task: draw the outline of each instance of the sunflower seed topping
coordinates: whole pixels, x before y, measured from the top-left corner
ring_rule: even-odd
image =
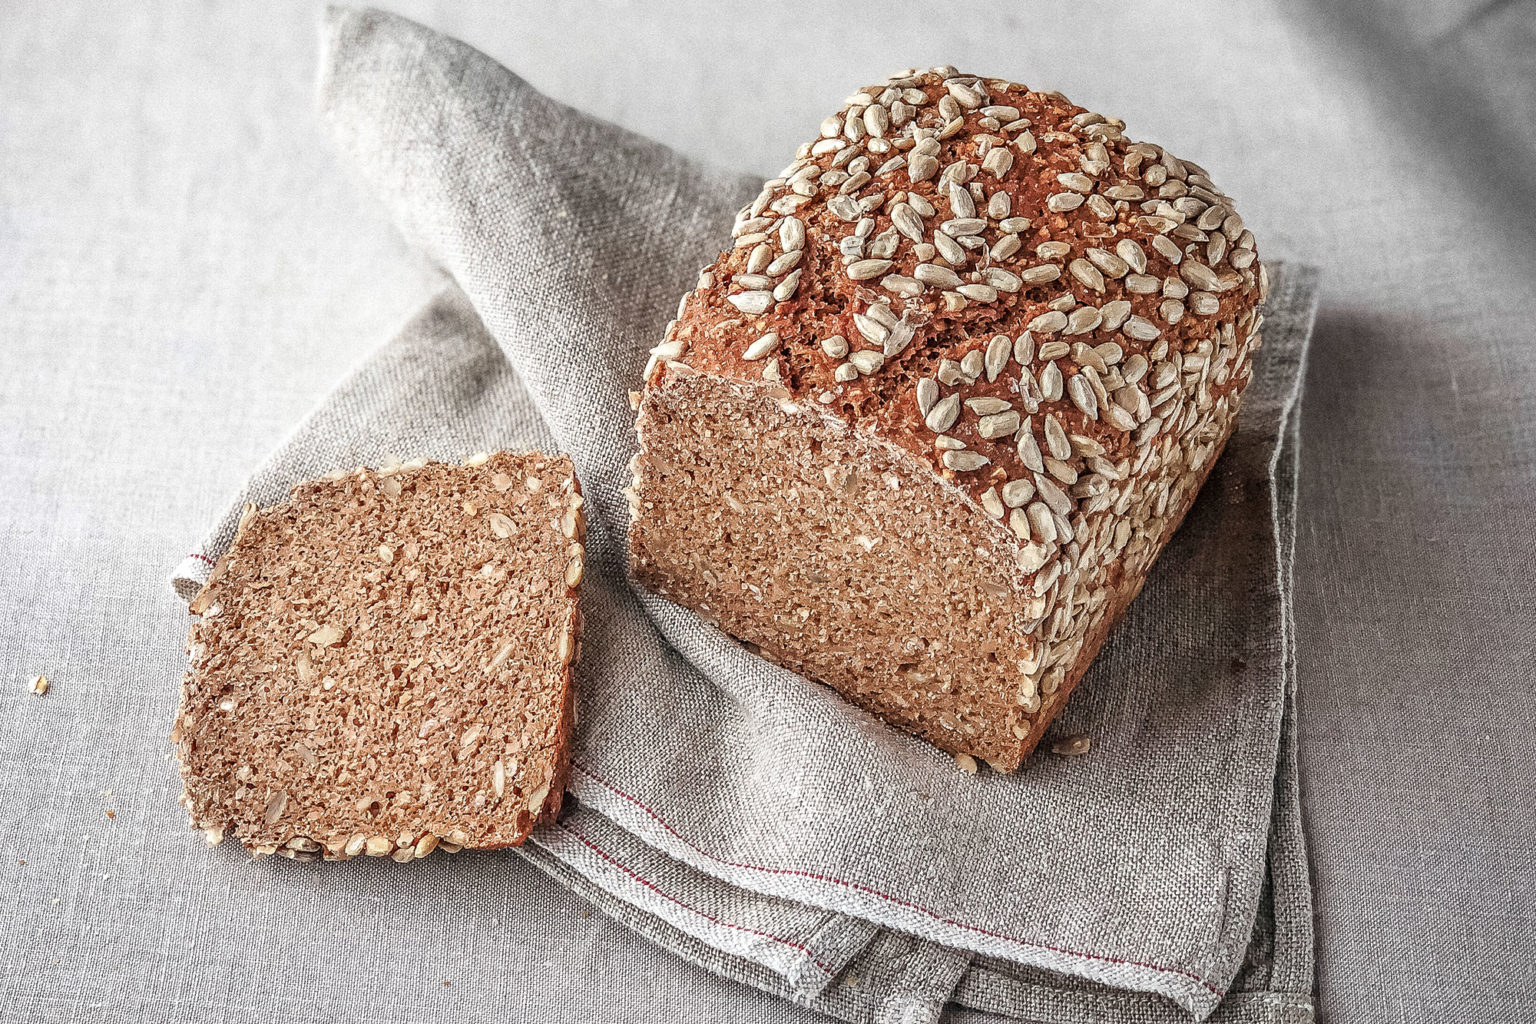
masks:
[[[915,395],[920,414],[925,419],[931,411],[939,396],[939,388],[937,383],[934,379],[925,377],[918,380]]]
[[[869,375],[880,369],[885,360],[883,353],[873,350],[861,350],[850,353],[848,360],[860,374]]]
[[[947,468],[959,472],[975,471],[990,463],[989,459],[977,452],[966,450],[953,450],[944,452],[942,459],[943,463]]]
[[[780,335],[775,332],[770,332],[761,336],[748,347],[743,354],[743,358],[750,361],[761,360],[779,347],[781,340]]]
[[[965,400],[963,404],[972,412],[978,415],[988,415],[1000,413],[1012,408],[1010,404],[1006,399],[988,396],[984,396]]]
[[[772,305],[774,301],[772,293],[765,290],[753,290],[730,295],[727,300],[738,310],[749,315],[758,315],[767,311]]]
[[[862,259],[850,264],[846,269],[847,276],[852,280],[859,281],[868,280],[883,274],[893,266],[891,259]]]
[[[1081,258],[1071,260],[1068,266],[1069,273],[1080,282],[1089,288],[1100,292],[1104,291],[1105,287],[1104,279],[1100,271],[1090,262]]]
[[[960,396],[957,392],[948,396],[937,402],[925,416],[925,425],[935,433],[942,433],[948,430],[958,419],[961,401]]]
[[[1085,376],[1081,374],[1075,374],[1067,381],[1067,389],[1073,403],[1086,415],[1091,419],[1098,419],[1098,403],[1094,392]]]
[[[939,288],[956,288],[962,283],[960,278],[953,270],[934,264],[925,263],[917,265],[913,272],[915,278],[922,283]]]

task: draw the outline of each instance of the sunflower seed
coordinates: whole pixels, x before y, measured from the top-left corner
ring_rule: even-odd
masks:
[[[982,416],[978,425],[978,431],[981,437],[991,440],[1011,435],[1019,428],[1020,422],[1019,412],[1011,410],[993,415]]]
[[[935,231],[933,238],[934,246],[945,260],[955,266],[963,265],[966,261],[964,249],[950,236],[942,231]]]
[[[903,202],[890,207],[889,214],[895,228],[914,242],[922,242],[925,237],[924,225],[921,218],[913,209],[909,203]]]
[[[1047,545],[1054,543],[1057,539],[1056,524],[1050,510],[1043,502],[1036,501],[1028,505],[1025,512],[1032,536]]]
[[[963,404],[969,410],[979,416],[990,415],[1000,413],[1012,408],[1008,400],[991,396],[982,396],[965,400]]]
[[[990,219],[1001,221],[1008,219],[1011,212],[1011,196],[1005,191],[999,190],[990,197],[987,206],[987,215]]]
[[[1133,294],[1154,294],[1161,288],[1161,281],[1157,278],[1149,275],[1131,274],[1125,278],[1124,285],[1127,291]]]
[[[1180,266],[1180,275],[1192,288],[1202,291],[1212,292],[1222,290],[1220,282],[1214,271],[1199,262],[1192,260],[1187,260]]]
[[[970,193],[959,182],[951,181],[948,186],[947,197],[951,208],[952,216],[957,219],[969,221],[976,219],[976,209]],[[969,231],[955,232],[946,225],[945,230],[953,234],[960,233],[974,233]]]
[[[990,248],[989,253],[991,259],[998,261],[1004,260],[1018,252],[1023,244],[1018,234],[1006,234],[995,242]]]
[[[974,283],[961,285],[955,290],[969,299],[980,302],[992,302],[996,301],[998,293],[996,288],[990,285]]]
[[[1040,497],[1056,515],[1067,516],[1072,510],[1072,501],[1050,478],[1043,476],[1037,476],[1035,480]]]
[[[771,292],[764,290],[756,290],[738,293],[728,296],[727,301],[740,311],[749,315],[758,315],[767,311],[774,301]]]
[[[1214,267],[1221,262],[1227,251],[1227,238],[1218,232],[1210,240],[1207,244],[1206,252],[1208,264]]]
[[[1082,374],[1072,376],[1067,382],[1067,390],[1074,404],[1086,415],[1091,419],[1098,419],[1098,403],[1093,390]]]
[[[1006,512],[995,488],[988,488],[980,497],[980,502],[988,514],[995,518],[1003,518]]]
[[[948,430],[958,419],[961,401],[958,393],[948,396],[937,402],[925,416],[925,425],[932,431],[936,433],[942,433]]]
[[[914,338],[916,327],[903,319],[890,328],[890,333],[882,346],[884,355],[889,357],[896,355],[903,351]]]
[[[1066,326],[1068,321],[1067,315],[1057,310],[1052,310],[1037,316],[1029,323],[1028,328],[1031,332],[1036,332],[1046,334],[1053,334],[1058,332]]]
[[[915,396],[921,417],[926,418],[939,398],[939,388],[937,383],[934,379],[925,377],[917,380]]]
[[[1047,199],[1047,208],[1053,212],[1068,212],[1081,206],[1084,200],[1082,195],[1074,192],[1052,194]]]
[[[1020,508],[1029,502],[1035,493],[1035,486],[1027,479],[1022,478],[1006,482],[1001,489],[1001,496],[1004,504],[1011,508]],[[1036,458],[1038,459],[1038,449],[1036,449]]]
[[[879,322],[871,316],[855,313],[853,319],[856,329],[865,340],[873,344],[882,345],[889,336],[891,330]]]
[[[1078,258],[1069,262],[1068,269],[1074,278],[1089,288],[1100,292],[1104,291],[1104,279],[1099,270],[1085,259]]]
[[[1172,298],[1163,300],[1159,307],[1159,314],[1170,326],[1177,323],[1183,318],[1185,311],[1184,303]]]
[[[1019,275],[1026,284],[1042,284],[1057,280],[1060,276],[1061,269],[1057,264],[1047,263],[1022,270]]]
[[[1115,254],[1100,248],[1088,248],[1087,253],[1088,260],[1109,278],[1121,278],[1131,269],[1128,261]]]
[[[890,259],[863,259],[854,262],[847,267],[845,272],[850,279],[857,281],[869,280],[885,273],[893,265]]]
[[[1035,359],[1035,345],[1033,335],[1028,331],[1024,331],[1014,343],[1013,348],[1013,359],[1022,366],[1026,367]]]
[[[853,222],[859,219],[862,213],[857,202],[848,196],[839,194],[827,200],[826,207],[833,215],[846,222]]]
[[[781,246],[786,252],[803,249],[805,239],[805,230],[803,221],[795,217],[786,217],[781,223],[779,229],[779,235]]]
[[[1189,295],[1189,305],[1191,310],[1198,315],[1207,316],[1214,315],[1220,310],[1220,300],[1215,294],[1204,291],[1196,291]]]
[[[1159,328],[1151,322],[1137,315],[1132,315],[1121,328],[1122,333],[1133,339],[1143,341],[1151,341],[1157,339],[1161,332]]]
[[[985,230],[987,226],[985,220],[973,216],[969,217],[958,216],[940,224],[941,230],[952,237],[958,237],[962,235],[975,235]]]
[[[977,470],[988,464],[990,460],[979,453],[967,450],[952,450],[944,452],[942,459],[943,463],[947,468],[959,472],[967,472]]]
[[[1048,450],[1053,457],[1062,460],[1070,458],[1072,453],[1071,447],[1065,431],[1056,417],[1051,414],[1047,414],[1044,419],[1044,434]]]
[[[1098,308],[1091,306],[1083,306],[1074,310],[1068,317],[1068,321],[1064,333],[1068,335],[1076,335],[1085,333],[1094,329],[1100,325],[1102,318],[1102,314]]]
[[[983,96],[974,89],[952,80],[945,83],[951,97],[962,106],[968,109],[974,109],[980,107],[984,101]]]
[[[1006,366],[1012,349],[1012,343],[1006,335],[996,335],[991,339],[985,351],[984,363],[988,381],[993,383]]]
[[[915,278],[894,274],[889,274],[882,278],[880,282],[881,287],[894,294],[907,298],[920,296],[924,289],[923,283]]]
[[[1120,329],[1131,311],[1131,303],[1125,300],[1114,300],[1103,305],[1100,310],[1102,317],[1101,327],[1106,330],[1112,331]]]
[[[889,114],[886,108],[878,104],[872,104],[864,109],[863,118],[864,127],[868,134],[877,138],[884,136],[890,122]]]
[[[1177,265],[1181,263],[1183,258],[1183,252],[1176,243],[1162,234],[1156,234],[1150,239],[1150,243],[1155,250],[1172,264]]]
[[[1063,385],[1063,379],[1059,368],[1054,361],[1047,361],[1039,373],[1039,381],[1043,398],[1047,401],[1057,401],[1062,397]]]
[[[1051,752],[1059,756],[1076,757],[1088,753],[1091,747],[1091,738],[1083,733],[1054,740],[1050,748]]]
[[[1014,508],[1009,515],[1008,524],[1013,533],[1022,540],[1030,540],[1032,531],[1027,514],[1023,508]]]
[[[846,355],[849,347],[846,339],[841,335],[833,335],[820,341],[822,349],[830,358],[839,359]]]
[[[875,302],[870,305],[866,312],[869,317],[886,328],[893,328],[898,322],[898,317],[890,305],[885,302]]]
[[[939,169],[939,162],[931,156],[921,153],[914,152],[908,159],[907,167],[909,179],[913,184],[933,177]]]
[[[913,272],[914,276],[917,280],[926,284],[941,288],[956,288],[962,283],[958,275],[950,269],[933,264],[924,263],[916,266]]]
[[[798,249],[785,252],[770,262],[765,268],[764,272],[771,277],[778,277],[797,266],[804,254],[804,249]]]
[[[743,354],[743,358],[750,361],[761,360],[778,348],[781,340],[780,335],[775,332],[770,332],[763,335],[749,345]]]
[[[846,383],[856,379],[859,375],[857,368],[851,362],[845,362],[838,365],[834,372],[833,376],[835,381],[841,383]]]
[[[991,150],[983,160],[981,165],[982,169],[996,179],[1000,179],[1004,177],[1012,166],[1014,158],[1012,153],[1000,145]]]
[[[860,350],[851,353],[848,358],[849,363],[853,365],[858,372],[865,375],[871,374],[880,369],[884,362],[884,355],[880,352],[873,350]]]

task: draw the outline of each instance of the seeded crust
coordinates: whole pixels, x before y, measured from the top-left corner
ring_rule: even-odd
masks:
[[[1200,166],[1124,136],[1124,124],[1023,86],[935,67],[860,90],[736,218],[733,247],[703,271],[653,355],[639,400],[630,539],[632,569],[639,582],[702,612],[745,641],[941,748],[1014,769],[1031,750],[1132,598],[1230,436],[1259,338],[1267,276],[1240,216]]]
[[[253,854],[342,861],[362,853],[406,862],[442,850],[520,845],[533,826],[558,816],[567,773],[567,743],[573,720],[570,673],[579,642],[578,593],[584,566],[584,501],[566,456],[499,453],[474,457],[461,466],[417,461],[376,471],[361,469],[299,484],[285,503],[262,511],[248,505],[233,543],[192,603],[188,672],[171,738],[180,760],[184,807],[211,844],[231,833]]]

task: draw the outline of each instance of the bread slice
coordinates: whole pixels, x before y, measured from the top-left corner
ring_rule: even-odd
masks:
[[[262,510],[248,507],[233,542],[190,607],[200,617],[188,634],[189,665],[171,738],[179,755],[187,811],[212,844],[231,833],[253,854],[341,860],[363,853],[406,862],[434,851],[519,845],[534,825],[557,816],[567,772],[567,742],[573,721],[571,670],[579,639],[578,591],[584,567],[584,504],[571,462],[563,455],[497,453],[457,465],[417,462],[378,471],[360,469],[297,485],[286,503]]]
[[[738,216],[729,250],[703,272],[654,352],[638,407],[630,540],[632,572],[640,583],[703,614],[772,659],[834,687],[850,700],[946,750],[1012,770],[1034,749],[1183,517],[1232,431],[1259,343],[1266,278],[1251,232],[1202,167],[1126,135],[1124,123],[1016,83],[941,68],[904,72],[856,92]]]

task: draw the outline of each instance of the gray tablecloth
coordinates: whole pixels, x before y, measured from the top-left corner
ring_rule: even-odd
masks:
[[[713,5],[401,5],[403,10],[482,46],[554,95],[719,164],[770,172],[832,97],[901,63],[948,60],[1060,89],[1209,164],[1272,252],[1322,264],[1328,288],[1312,355],[1302,441],[1297,577],[1302,788],[1318,895],[1320,1009],[1327,1020],[1522,1020],[1536,1016],[1535,928],[1536,726],[1531,578],[1536,489],[1536,354],[1529,310],[1536,295],[1536,91],[1531,70],[1532,4],[1418,4],[1176,5],[1098,12],[1067,4],[1031,5],[1029,14],[958,12],[936,25],[931,6],[835,11],[794,3],[721,15]],[[16,1019],[305,1020],[321,987],[349,999],[360,1020],[407,1020],[438,1012],[478,1019],[795,1019],[793,1007],[681,964],[508,859],[501,881],[528,896],[493,917],[429,861],[407,889],[386,885],[342,914],[317,916],[304,885],[258,885],[262,898],[291,912],[281,929],[212,917],[198,890],[164,883],[203,851],[187,844],[164,738],[117,729],[120,707],[174,704],[183,613],[158,586],[166,554],[206,522],[252,467],[331,385],[438,287],[334,161],[311,114],[315,7],[307,2],[246,8],[149,3],[115,11],[69,3],[8,10],[0,34],[0,601],[0,843],[6,880],[2,1012]],[[348,944],[354,969],[338,975],[285,952],[330,935]],[[1192,49],[1158,75],[1148,44]],[[42,699],[24,687],[39,672],[55,683]],[[1089,24],[1106,59],[1083,60]]]

